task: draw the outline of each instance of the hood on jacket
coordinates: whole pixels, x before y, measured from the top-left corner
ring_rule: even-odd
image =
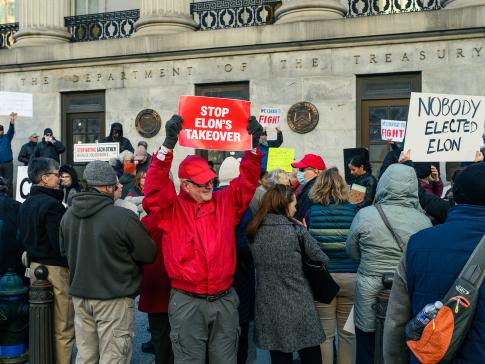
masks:
[[[63,164],[59,169],[59,175],[63,174],[61,173],[66,173],[70,175],[71,177],[72,183],[70,187],[70,188],[74,188],[78,191],[80,189],[79,180],[77,173],[73,166],[68,164]]]
[[[418,181],[415,170],[411,167],[401,164],[393,164],[386,169],[386,170],[379,180],[377,187],[375,202],[383,204],[399,205],[419,209],[418,188]]]
[[[114,200],[109,195],[97,192],[83,192],[77,194],[73,196],[71,208],[69,210],[76,216],[80,218],[88,218],[94,215],[104,208],[110,205],[114,205]]]
[[[120,133],[120,138],[123,137],[123,127],[121,123],[117,122],[116,122],[112,124],[111,127],[109,135],[109,137],[112,137],[112,134],[114,130],[118,130]]]

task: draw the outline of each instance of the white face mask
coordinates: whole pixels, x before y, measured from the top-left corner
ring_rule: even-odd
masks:
[[[299,171],[298,173],[297,171],[296,177],[300,185],[305,185],[306,181],[304,177],[304,172]]]

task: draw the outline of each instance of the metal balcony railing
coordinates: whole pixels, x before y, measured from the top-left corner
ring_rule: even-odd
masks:
[[[282,5],[282,1],[270,0],[215,0],[213,1],[196,2],[191,4],[191,13],[196,23],[198,23],[201,30],[208,30],[254,26],[273,24],[275,21],[275,10]]]
[[[79,16],[65,17],[65,25],[72,36],[71,41],[78,42],[130,37],[134,33],[135,29],[134,24],[139,18],[139,9],[132,10],[83,15]]]
[[[19,29],[19,24],[17,23],[11,23],[7,24],[0,24],[0,49],[10,48],[14,43],[14,33],[18,31]]]
[[[347,17],[352,17],[367,16],[389,14],[424,11],[433,10],[437,10],[441,8],[440,4],[440,0],[348,0],[348,8],[349,6]]]

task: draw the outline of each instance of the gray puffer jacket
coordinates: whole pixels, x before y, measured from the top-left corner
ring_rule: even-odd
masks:
[[[375,332],[375,313],[373,308],[378,292],[384,288],[381,282],[382,274],[388,272],[394,272],[399,263],[402,254],[401,249],[374,206],[369,206],[359,211],[351,226],[346,243],[347,251],[351,258],[355,260],[360,260],[357,276],[355,299],[354,318],[356,327],[365,332]],[[400,164],[393,164],[384,173],[378,183],[375,203],[381,205],[393,229],[406,245],[409,237],[418,231],[431,226],[431,222],[419,207],[418,192],[418,181],[414,169],[408,166]]]

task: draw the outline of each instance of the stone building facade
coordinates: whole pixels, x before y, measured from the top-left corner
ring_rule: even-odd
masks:
[[[282,127],[285,138],[284,147],[296,147],[296,158],[308,152],[322,155],[329,165],[343,166],[343,148],[370,147],[371,160],[377,164],[388,149],[379,136],[380,119],[406,119],[411,91],[475,95],[485,95],[485,0],[442,0],[430,11],[413,11],[379,15],[353,16],[388,6],[376,0],[351,0],[348,4],[335,0],[286,0],[276,6],[275,24],[200,31],[201,24],[208,19],[191,15],[191,0],[140,0],[137,21],[122,23],[123,29],[134,28],[127,38],[73,43],[73,32],[66,25],[65,17],[72,16],[72,0],[21,0],[18,8],[19,23],[13,46],[8,49],[0,49],[0,90],[33,93],[34,117],[19,119],[13,146],[16,155],[31,132],[41,133],[48,126],[71,148],[78,141],[94,141],[108,133],[110,124],[117,121],[123,124],[126,136],[134,143],[146,139],[152,152],[160,145],[164,136],[164,123],[177,109],[179,95],[202,95],[247,98],[252,101],[252,112],[256,114],[261,106],[282,108],[284,116],[295,103],[306,101],[318,108],[319,120],[314,130],[304,134],[292,131],[284,120]],[[158,134],[150,138],[143,138],[136,129],[137,114],[149,108],[160,115],[162,126]],[[236,8],[245,2],[258,5],[262,0],[232,0],[224,2]],[[177,147],[175,168],[184,155],[195,151]],[[428,6],[419,0],[413,0],[413,6]],[[72,152],[65,155],[64,161],[72,162]],[[217,153],[210,153],[209,158],[223,158]],[[394,0],[391,5],[398,8],[400,0]]]

